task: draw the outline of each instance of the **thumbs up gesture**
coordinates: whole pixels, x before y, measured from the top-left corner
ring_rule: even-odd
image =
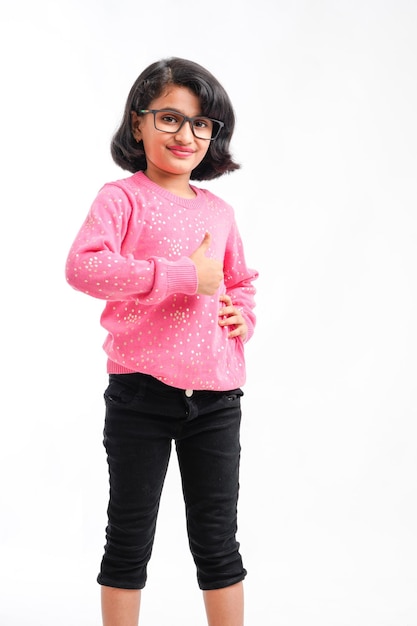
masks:
[[[203,295],[213,295],[219,287],[223,278],[223,270],[222,263],[218,260],[207,257],[206,254],[211,242],[211,236],[207,231],[200,245],[193,253],[190,257],[197,269],[198,284],[197,293]]]

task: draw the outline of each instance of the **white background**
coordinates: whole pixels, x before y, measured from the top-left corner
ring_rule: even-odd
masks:
[[[227,88],[238,116],[233,150],[243,169],[207,186],[234,205],[250,265],[259,269],[256,334],[247,346],[248,380],[245,386],[239,537],[248,574],[245,585],[247,626],[417,626],[416,295],[417,181],[417,5],[414,0],[292,1],[272,0],[240,1],[27,0],[1,7],[1,302],[2,393],[0,463],[0,625],[10,626],[100,626],[99,587],[95,581],[104,542],[107,472],[101,440],[104,412],[102,396],[106,382],[103,331],[98,322],[103,304],[69,288],[64,279],[65,257],[97,191],[104,182],[128,175],[112,163],[108,145],[121,117],[129,88],[146,65],[164,56],[184,56],[207,66]],[[144,593],[141,626],[197,626],[206,622],[187,543],[177,467],[173,457],[164,493],[148,585]]]

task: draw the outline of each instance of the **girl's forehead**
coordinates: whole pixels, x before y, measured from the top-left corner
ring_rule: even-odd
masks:
[[[151,102],[150,108],[172,108],[180,110],[189,108],[200,109],[200,99],[192,90],[187,87],[179,85],[168,85],[163,90],[161,94]]]

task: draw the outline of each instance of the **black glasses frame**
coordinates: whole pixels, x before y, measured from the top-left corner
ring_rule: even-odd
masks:
[[[216,140],[223,127],[225,126],[224,122],[204,116],[200,115],[200,116],[189,117],[183,114],[173,110],[167,109],[149,109],[145,110],[140,110],[139,113],[142,114],[147,114],[149,113],[153,114],[154,120],[154,126],[157,131],[172,134],[178,133],[185,123],[189,121],[193,135],[198,139],[210,141]],[[156,127],[156,113],[170,113],[176,116],[181,116],[183,120],[175,131],[162,130]],[[216,123],[219,125],[217,131],[215,135],[209,138],[199,137],[195,132],[194,125],[194,121],[201,119],[206,119]]]

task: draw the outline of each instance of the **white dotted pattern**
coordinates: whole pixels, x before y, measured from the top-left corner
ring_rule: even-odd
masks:
[[[66,270],[67,280],[74,288],[94,297],[107,301],[100,322],[109,333],[103,346],[109,358],[108,371],[118,373],[137,371],[150,374],[167,384],[184,389],[226,390],[241,386],[245,383],[245,369],[243,345],[239,338],[228,339],[229,329],[218,325],[219,295],[227,293],[241,310],[249,329],[248,338],[252,335],[255,323],[253,282],[258,274],[246,266],[242,244],[231,207],[219,198],[206,190],[193,187],[197,197],[190,199],[177,197],[150,181],[141,171],[128,178],[105,185],[100,191],[69,252]],[[207,255],[224,261],[224,283],[213,297],[196,295],[197,283],[195,267],[189,257],[200,244],[207,230],[213,237]]]

